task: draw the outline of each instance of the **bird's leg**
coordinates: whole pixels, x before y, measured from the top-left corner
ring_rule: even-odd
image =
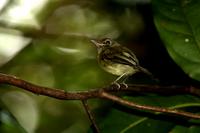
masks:
[[[119,90],[120,86],[119,81],[120,80],[125,77],[125,78],[125,79],[121,80],[124,81],[122,83],[127,89],[127,84],[125,84],[125,82],[126,78],[125,75],[127,74],[125,73],[121,75],[112,83],[112,84],[116,85]]]
[[[126,87],[124,88],[128,88],[128,85],[124,82],[127,80],[128,76],[125,76],[122,82],[122,85]]]
[[[123,78],[126,73],[125,73],[121,75],[113,82],[115,83],[119,81],[121,78],[122,80],[122,76]]]

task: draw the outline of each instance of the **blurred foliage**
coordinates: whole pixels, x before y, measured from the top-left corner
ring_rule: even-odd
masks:
[[[151,4],[149,0],[97,0],[93,1],[87,0],[68,1],[62,0],[37,0],[33,2],[22,0],[0,0],[0,69],[2,73],[11,74],[15,75],[23,79],[42,86],[63,89],[67,91],[76,91],[93,89],[107,85],[115,79],[116,77],[105,72],[99,67],[95,58],[96,54],[95,48],[88,39],[92,38],[105,37],[118,38],[119,42],[133,50],[141,61],[142,66],[146,67],[156,74],[161,79],[161,83],[166,84],[171,82],[187,84],[193,82],[172,62],[164,48],[154,27],[151,9]],[[38,96],[14,87],[2,85],[0,87],[0,132],[7,133],[21,133],[25,132],[32,133],[41,133],[45,132],[52,133],[82,133],[91,132],[90,123],[80,101],[62,101],[42,96]],[[166,132],[180,133],[184,130],[195,133],[199,132],[198,121],[193,121],[153,114],[124,107],[102,100],[90,100],[89,104],[95,113],[98,124],[102,132],[116,133],[117,132],[151,132],[168,133]],[[189,111],[198,112],[199,106],[199,98],[191,96],[174,96],[168,97],[153,95],[141,95],[131,94],[123,98],[142,104],[175,108],[183,108]],[[143,75],[139,74],[129,79],[129,83],[151,83],[152,81]],[[166,11],[165,6],[154,0],[154,8]],[[158,27],[162,38],[165,42],[165,37]],[[180,65],[178,61],[177,63],[185,70],[184,63]],[[165,24],[170,26],[171,23],[166,22]],[[170,54],[171,54],[167,44],[166,45]],[[160,22],[156,20],[157,26]],[[169,5],[167,7],[175,9]],[[191,44],[190,40],[186,44]],[[192,60],[191,56],[187,56]]]

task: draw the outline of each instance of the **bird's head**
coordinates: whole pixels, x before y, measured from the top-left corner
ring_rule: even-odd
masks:
[[[104,38],[102,39],[92,39],[91,42],[96,46],[98,51],[100,51],[104,48],[113,46],[116,42],[113,40],[109,38]]]

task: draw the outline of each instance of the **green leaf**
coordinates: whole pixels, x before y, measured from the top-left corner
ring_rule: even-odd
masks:
[[[153,0],[154,20],[159,33],[170,55],[173,59],[184,71],[186,73],[192,78],[197,80],[200,81],[200,18],[200,1],[196,0]]]

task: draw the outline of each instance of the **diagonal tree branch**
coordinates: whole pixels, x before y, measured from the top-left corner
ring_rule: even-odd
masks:
[[[129,91],[134,90],[134,85],[130,85],[130,89],[124,88],[117,89],[111,86],[111,87],[97,89],[93,90],[77,92],[66,92],[62,90],[44,87],[38,86],[13,76],[8,75],[4,74],[0,74],[0,84],[7,84],[18,87],[36,94],[47,96],[62,100],[85,100],[94,98],[98,98],[110,100],[120,104],[135,108],[135,109],[151,111],[165,113],[173,115],[185,117],[189,118],[200,119],[200,115],[198,114],[191,113],[178,110],[152,106],[142,105],[132,102],[111,94],[111,92],[118,92]],[[198,89],[194,87],[186,87],[184,94],[188,89],[191,94],[195,93],[196,95],[196,91],[199,93]],[[139,88],[147,87],[148,89],[148,85],[136,85],[137,90]],[[153,90],[149,84],[150,91],[153,92]],[[158,89],[162,88],[162,86],[157,86]],[[176,88],[174,85],[171,89]],[[180,92],[182,92],[181,90],[180,88]]]
[[[122,105],[124,105],[135,108],[141,110],[145,110],[157,112],[164,113],[172,114],[177,115],[191,118],[200,119],[200,115],[199,115],[192,113],[182,111],[178,110],[165,108],[150,106],[146,105],[142,105],[135,103],[131,101],[125,100],[121,98],[114,95],[108,94],[110,93],[102,92],[102,96],[100,97],[105,98],[107,98],[105,99],[111,100],[118,103]]]

